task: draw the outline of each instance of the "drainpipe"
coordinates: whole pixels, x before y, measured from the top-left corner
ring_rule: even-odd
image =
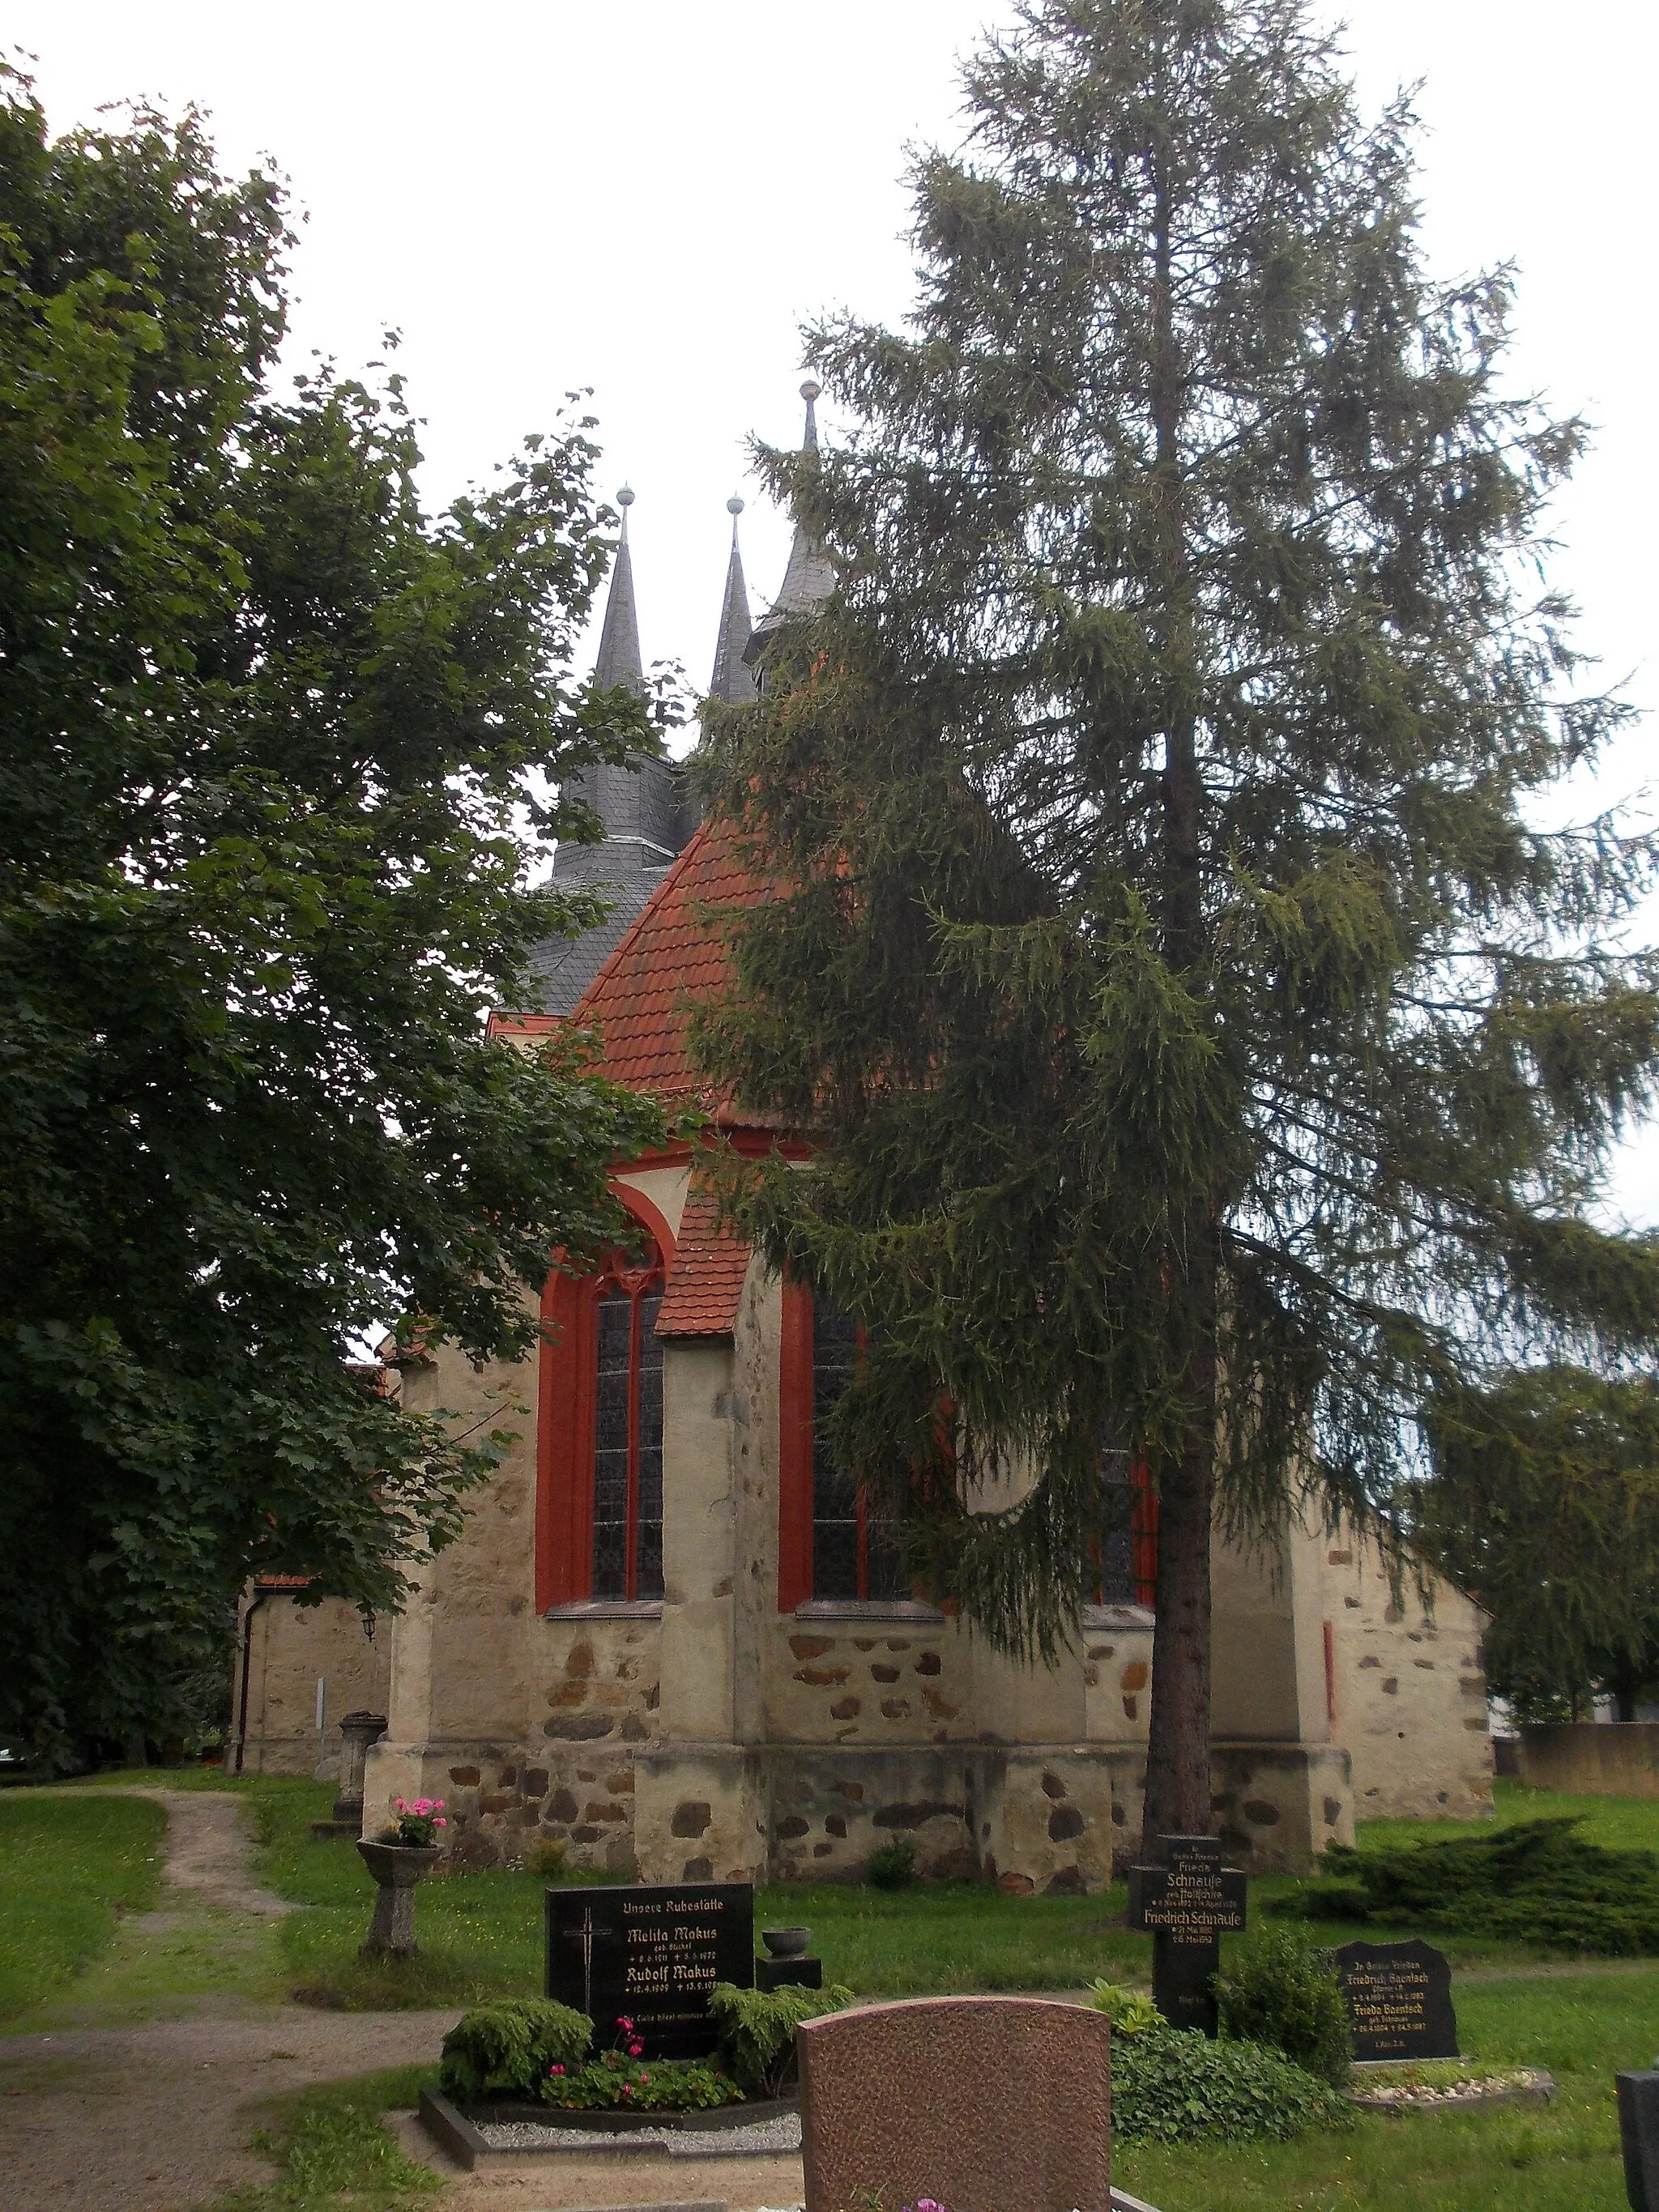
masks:
[[[257,1587],[243,1617],[241,1643],[240,1691],[239,1694],[234,1774],[241,1775],[243,1769],[249,1698],[249,1682],[252,1626],[255,1612],[270,1593]]]

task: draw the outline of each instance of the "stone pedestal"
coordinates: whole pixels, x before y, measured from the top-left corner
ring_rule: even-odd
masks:
[[[800,1956],[784,1958],[757,1957],[755,1962],[755,1987],[762,1991],[773,1992],[783,1987],[797,1986],[817,1990],[823,1987],[823,1960],[818,1956]]]
[[[362,1948],[365,1955],[406,1957],[414,1953],[414,1889],[440,1856],[437,1847],[425,1848],[358,1841],[357,1849],[379,1886],[368,1940]]]
[[[386,1716],[360,1711],[346,1714],[339,1723],[342,1741],[339,1786],[331,1818],[337,1823],[351,1823],[353,1833],[361,1828],[364,1800],[364,1774],[368,1747],[386,1733]]]

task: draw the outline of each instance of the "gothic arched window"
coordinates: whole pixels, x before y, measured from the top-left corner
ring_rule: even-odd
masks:
[[[810,1599],[880,1603],[912,1598],[890,1528],[871,1510],[865,1491],[836,1462],[824,1422],[845,1386],[858,1355],[858,1334],[850,1321],[820,1308],[805,1287],[785,1282],[781,1383],[780,1528],[780,1610],[787,1612]]]
[[[663,1593],[663,1347],[654,1328],[664,1289],[666,1261],[659,1241],[644,1230],[586,1281],[556,1273],[544,1298],[544,1317],[558,1334],[542,1352],[538,1453],[537,1607],[586,1601],[620,1603],[660,1601]]]

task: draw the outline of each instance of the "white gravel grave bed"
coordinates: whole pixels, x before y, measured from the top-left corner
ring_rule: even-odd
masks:
[[[1366,2081],[1351,2094],[1351,2101],[1362,2109],[1389,2112],[1494,2103],[1548,2101],[1557,2088],[1553,2077],[1545,2069],[1515,2068],[1449,2081]]]
[[[625,2132],[590,2130],[527,2121],[492,2121],[474,2117],[473,2123],[490,2149],[519,2151],[588,2148],[617,2149],[623,2142],[630,2147],[663,2144],[672,2157],[704,2158],[772,2153],[785,2154],[799,2152],[802,2144],[799,2113],[787,2112],[770,2119],[711,2128],[640,2127]]]

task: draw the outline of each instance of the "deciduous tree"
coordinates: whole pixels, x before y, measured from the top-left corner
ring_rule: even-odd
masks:
[[[1446,1391],[1431,1404],[1428,1425],[1434,1471],[1413,1498],[1413,1529],[1427,1554],[1474,1595],[1491,1616],[1486,1641],[1488,1684],[1524,1719],[1580,1717],[1596,1692],[1613,1695],[1620,1720],[1631,1721],[1640,1690],[1659,1680],[1659,1392],[1650,1376],[1601,1376],[1569,1365],[1518,1370],[1482,1390]]]
[[[587,1249],[612,1230],[607,1164],[661,1127],[654,1112],[587,1075],[575,1042],[528,1059],[484,1038],[535,938],[592,915],[528,890],[520,823],[579,833],[585,823],[537,806],[533,780],[654,738],[645,702],[574,685],[568,654],[608,554],[584,422],[531,441],[492,487],[430,517],[417,496],[416,431],[394,376],[379,392],[320,368],[286,392],[270,381],[284,317],[283,192],[270,174],[222,178],[198,121],[145,114],[53,141],[26,81],[0,84],[0,1729],[60,1751],[77,1740],[172,1732],[176,1699],[252,1570],[287,1571],[380,1611],[398,1605],[410,1553],[452,1535],[492,1443],[412,1416],[347,1362],[352,1346],[400,1314],[479,1358],[522,1355],[536,1336],[532,1301],[555,1247]]]

